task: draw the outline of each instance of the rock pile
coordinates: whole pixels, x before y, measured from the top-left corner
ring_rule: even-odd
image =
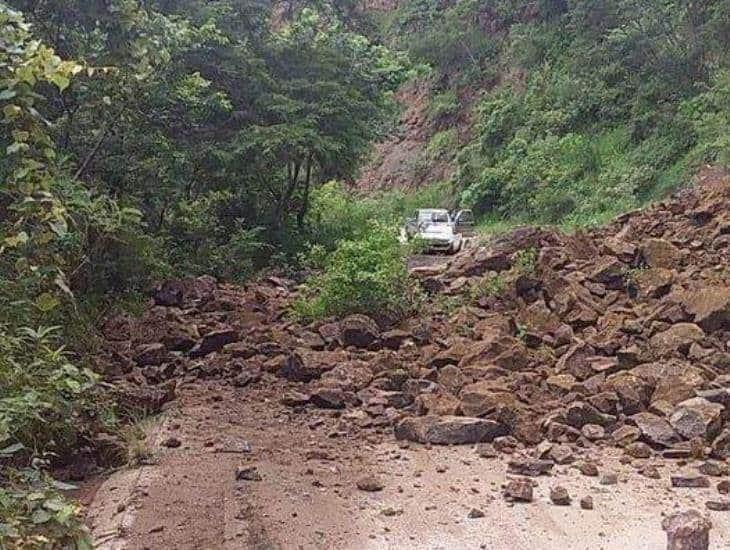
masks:
[[[625,214],[604,228],[567,235],[548,229],[524,227],[493,240],[490,245],[463,253],[440,266],[416,268],[413,273],[430,297],[421,315],[396,326],[381,326],[362,314],[303,327],[287,318],[286,307],[298,290],[294,282],[273,277],[244,288],[216,284],[211,278],[167,282],[156,291],[153,305],[141,319],[113,318],[105,326],[107,358],[99,367],[119,382],[120,392],[158,405],[173,394],[172,382],[188,378],[217,378],[242,386],[262,380],[286,381],[287,389],[280,399],[286,407],[332,409],[357,428],[383,431],[393,427],[396,438],[431,444],[494,442],[496,449],[540,446],[539,458],[558,464],[572,462],[572,446],[617,445],[636,458],[658,453],[678,458],[707,453],[721,460],[730,455],[730,177],[711,171],[702,183],[646,210]]]

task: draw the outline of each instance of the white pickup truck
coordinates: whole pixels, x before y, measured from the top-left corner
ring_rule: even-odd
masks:
[[[464,246],[465,238],[473,235],[474,219],[471,210],[461,210],[452,216],[446,209],[418,209],[413,217],[406,220],[404,231],[406,239],[418,238],[424,242],[428,252],[437,252],[456,253]]]

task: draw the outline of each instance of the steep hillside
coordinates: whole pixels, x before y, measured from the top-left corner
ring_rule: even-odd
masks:
[[[399,134],[380,145],[372,166],[363,173],[362,184],[367,187],[395,184],[414,187],[445,179],[451,182],[463,205],[494,217],[574,224],[597,222],[684,184],[703,163],[724,164],[730,159],[726,129],[730,121],[729,39],[728,3],[722,0],[701,3],[635,1],[576,3],[557,1],[536,2],[403,0],[376,11],[383,39],[393,47],[406,49],[414,62],[428,66],[428,72],[400,94],[405,110]]]

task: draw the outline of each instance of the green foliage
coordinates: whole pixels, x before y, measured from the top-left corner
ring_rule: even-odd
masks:
[[[458,131],[453,127],[452,129],[440,131],[433,135],[426,148],[426,155],[432,160],[449,160],[455,156],[458,150]]]
[[[399,243],[394,231],[384,226],[376,225],[364,236],[356,240],[343,240],[326,262],[324,272],[311,278],[308,282],[308,290],[295,306],[296,314],[305,319],[320,319],[330,316],[341,316],[353,313],[360,313],[395,321],[413,310],[417,303],[418,293],[407,271],[404,250]]]
[[[470,287],[469,291],[469,295],[472,301],[476,301],[482,298],[487,298],[493,296],[498,296],[502,294],[506,288],[506,282],[503,276],[499,275],[483,277]]]
[[[82,510],[80,506],[65,499],[59,491],[59,487],[68,488],[37,471],[28,469],[20,472],[7,470],[2,473],[3,484],[0,488],[0,541],[12,548],[70,548],[78,550],[90,550],[92,546],[91,539],[87,528],[84,524]]]
[[[393,43],[408,48],[413,60],[432,64],[440,92],[433,98],[430,116],[438,128],[442,117],[456,114],[452,100],[480,89],[486,91],[476,105],[473,140],[461,148],[455,182],[462,204],[489,218],[554,223],[568,226],[597,223],[679,186],[702,163],[728,164],[728,32],[730,25],[727,0],[700,2],[637,0],[573,2],[546,0],[528,5],[511,0],[493,2],[410,0],[401,3],[384,28]],[[478,37],[469,38],[478,27],[485,41],[480,47]],[[491,70],[499,69],[499,80]]]
[[[71,363],[63,348],[58,346],[57,339],[58,328],[40,328],[36,330],[22,328],[12,331],[7,327],[0,327],[0,447],[20,444],[27,454],[38,456],[48,452],[63,456],[77,447],[84,434],[88,435],[92,425],[100,425],[109,415],[105,409],[105,400],[101,398],[96,386],[97,378],[92,372]]]
[[[427,113],[432,122],[439,123],[457,113],[459,109],[459,100],[454,90],[446,90],[431,97],[429,104],[427,108]]]

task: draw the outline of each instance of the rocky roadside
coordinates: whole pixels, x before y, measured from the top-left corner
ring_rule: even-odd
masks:
[[[153,305],[141,318],[117,317],[107,320],[105,350],[97,365],[115,385],[123,401],[155,411],[175,396],[176,384],[210,380],[240,388],[276,387],[279,405],[312,418],[337,418],[327,437],[358,433],[367,438],[400,440],[428,445],[481,444],[481,452],[509,457],[509,470],[524,480],[549,473],[553,467],[572,467],[581,475],[594,476],[593,458],[610,448],[620,451],[622,462],[648,480],[662,476],[665,461],[688,471],[670,478],[674,487],[717,487],[717,495],[703,506],[714,515],[729,507],[723,494],[730,472],[730,177],[718,170],[707,170],[698,185],[645,210],[626,214],[603,228],[566,235],[547,229],[523,227],[445,263],[412,270],[429,297],[421,316],[394,325],[360,315],[303,326],[290,319],[286,309],[297,293],[296,282],[274,277],[243,287],[220,285],[210,278],[170,281],[156,291]],[[526,500],[528,482],[504,491],[509,500]],[[561,506],[582,496],[557,493],[552,501]]]

